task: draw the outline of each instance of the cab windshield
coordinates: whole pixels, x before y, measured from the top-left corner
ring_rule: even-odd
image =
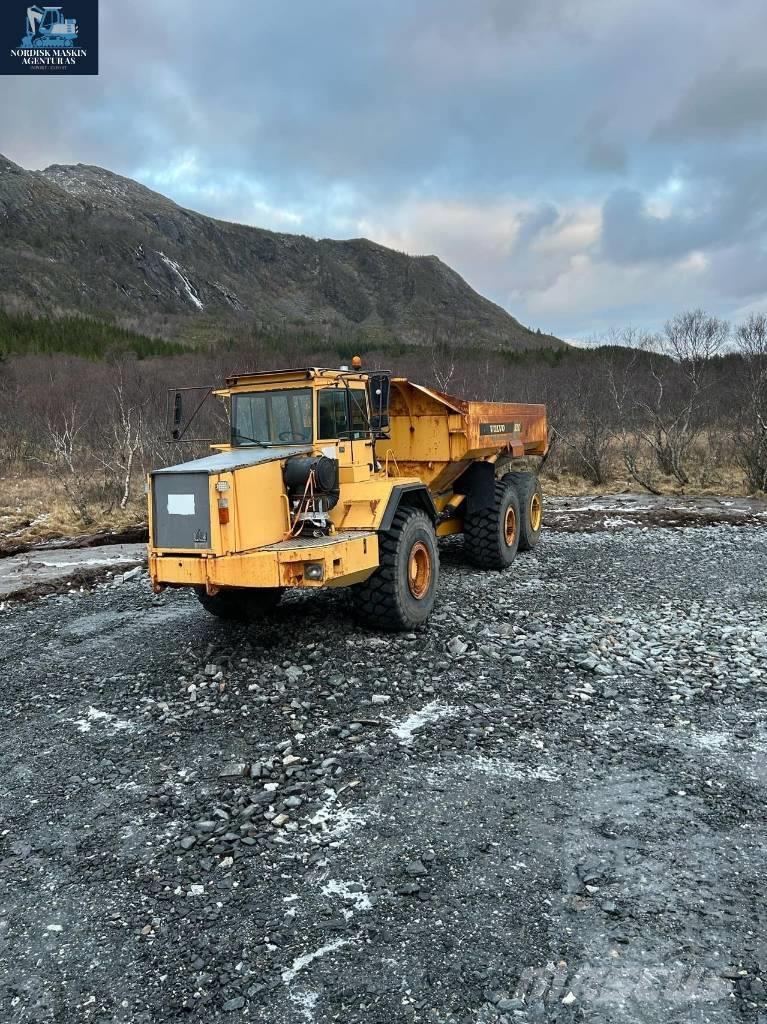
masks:
[[[304,444],[312,441],[312,390],[300,388],[239,394],[232,396],[232,446],[237,447],[260,445]]]

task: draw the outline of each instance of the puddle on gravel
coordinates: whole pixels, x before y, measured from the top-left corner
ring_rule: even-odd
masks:
[[[77,617],[73,622],[62,627],[59,631],[59,637],[69,637],[79,640],[85,639],[120,626],[126,624],[128,620],[128,614],[120,612],[97,612]]]
[[[138,611],[114,612],[96,612],[80,616],[60,630],[59,637],[70,638],[76,641],[83,641],[119,630],[133,632],[146,626],[154,627],[158,623],[164,623],[187,617],[188,613],[197,609],[197,604],[178,603],[180,604],[149,606]]]

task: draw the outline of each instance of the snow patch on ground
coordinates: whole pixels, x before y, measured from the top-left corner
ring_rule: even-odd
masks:
[[[133,182],[126,181],[108,172],[98,173],[91,170],[87,173],[78,173],[78,167],[58,167],[52,166],[42,172],[46,177],[54,181],[60,187],[72,195],[86,198],[97,201],[103,198],[104,194],[129,202],[133,198],[135,186]],[[133,220],[133,216],[128,208],[127,213]]]
[[[346,807],[336,806],[338,798],[337,792],[332,789],[325,789],[323,804],[308,821],[310,825],[319,826],[319,831],[322,841],[341,839],[359,825],[363,824],[366,820],[364,816]]]
[[[308,991],[291,991],[289,994],[290,1001],[297,1009],[304,1020],[311,1022],[315,1020],[315,1009],[319,996],[318,992]]]
[[[731,738],[727,733],[710,731],[704,732],[693,730],[685,733],[685,741],[704,750],[719,751],[728,746]]]
[[[558,782],[562,776],[552,769],[545,766],[534,766],[505,761],[480,755],[469,760],[467,764],[462,762],[462,770],[474,771],[507,779],[519,780],[530,779],[549,782]]]
[[[37,517],[27,524],[9,532],[3,532],[2,535],[5,541],[18,537],[37,526],[44,524],[50,517],[50,513],[44,513]],[[0,522],[13,517],[8,515],[4,515],[0,517]]]
[[[608,529],[620,529],[628,527],[637,527],[641,525],[635,521],[621,516],[616,516],[606,521],[604,526]]]
[[[758,720],[754,734],[745,740],[724,731],[700,730],[690,726],[674,729],[664,729],[656,727],[647,731],[647,735],[652,737],[655,741],[699,757],[710,773],[710,778],[705,781],[709,787],[722,785],[722,771],[735,772],[742,777],[762,786],[767,783],[767,735],[762,724]]]
[[[298,957],[293,962],[292,966],[282,972],[282,980],[288,986],[300,972],[315,960],[328,954],[348,944],[350,940],[339,938],[323,946],[316,950]]]
[[[410,745],[413,740],[413,733],[424,726],[441,718],[452,716],[458,713],[460,709],[452,706],[442,704],[438,701],[432,701],[417,712],[411,714],[403,720],[394,723],[390,731],[398,738],[403,745]]]
[[[113,715],[107,712],[101,711],[91,706],[88,710],[86,718],[73,720],[79,732],[83,733],[87,733],[91,731],[94,724],[101,724],[108,728],[113,732],[130,731],[134,730],[134,724],[130,722],[120,719]]]
[[[353,905],[355,910],[362,911],[370,910],[372,905],[368,895],[361,889],[357,891],[349,888],[353,884],[363,885],[360,883],[356,883],[337,880],[330,880],[321,887],[323,894],[327,896],[337,896]]]
[[[129,565],[131,560],[122,555],[117,554],[110,557],[94,558],[78,558],[67,561],[63,560],[47,561],[43,559],[35,559],[34,561],[40,565],[51,568],[57,568],[107,565],[113,565],[118,564]]]

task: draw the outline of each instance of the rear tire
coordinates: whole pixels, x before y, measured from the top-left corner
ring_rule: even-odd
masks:
[[[520,535],[520,513],[517,489],[512,482],[505,479],[495,481],[494,504],[490,507],[468,512],[464,520],[464,548],[468,559],[475,567],[486,570],[502,570],[510,566],[516,556]]]
[[[379,567],[365,582],[355,585],[356,610],[359,617],[365,624],[377,630],[392,631],[411,630],[425,622],[431,613],[435,604],[439,572],[439,557],[435,532],[432,524],[426,513],[410,508],[400,508],[395,515],[390,530],[379,533]]]
[[[207,612],[221,619],[233,621],[250,622],[269,615],[277,606],[282,596],[282,588],[223,588],[212,596],[207,594],[205,587],[199,586],[193,588],[200,603]]]
[[[514,471],[506,474],[502,477],[502,481],[510,481],[516,488],[519,497],[520,511],[520,526],[519,551],[531,551],[539,541],[542,526],[543,510],[542,492],[539,480],[535,473],[526,471]]]

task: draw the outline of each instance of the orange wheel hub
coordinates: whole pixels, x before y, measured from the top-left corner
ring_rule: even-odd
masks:
[[[534,493],[531,500],[530,511],[530,522],[533,529],[537,533],[540,528],[542,519],[542,503],[540,495],[538,493]]]
[[[506,511],[504,519],[504,536],[507,546],[512,546],[516,537],[517,527],[517,516],[514,508],[511,504]]]
[[[427,547],[423,542],[417,542],[411,550],[408,565],[408,584],[410,592],[415,599],[420,600],[425,596],[429,589],[432,573],[431,555]]]

